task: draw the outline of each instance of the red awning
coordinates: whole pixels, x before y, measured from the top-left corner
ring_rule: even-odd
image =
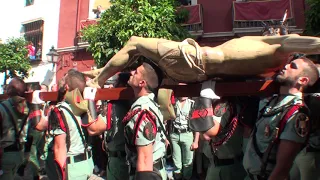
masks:
[[[234,21],[258,21],[277,20],[282,20],[284,14],[286,10],[288,10],[287,17],[287,19],[293,18],[293,16],[291,0],[272,0],[270,1],[262,1],[242,2],[238,2],[234,1],[233,4],[233,11]]]
[[[200,24],[202,23],[201,12],[201,8],[200,4],[196,4],[198,5],[184,6],[179,7],[179,8],[188,10],[189,12],[189,17],[187,22],[180,25],[184,26],[182,25],[189,25]]]

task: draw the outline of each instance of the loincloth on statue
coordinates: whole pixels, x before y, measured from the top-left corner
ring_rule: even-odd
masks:
[[[200,47],[193,39],[188,39],[180,43],[169,41],[159,42],[158,47],[158,51],[161,58],[158,64],[159,66],[168,77],[176,81],[181,82],[185,82],[189,83],[194,82],[199,82],[207,80],[207,75],[206,75],[202,66],[201,57]]]

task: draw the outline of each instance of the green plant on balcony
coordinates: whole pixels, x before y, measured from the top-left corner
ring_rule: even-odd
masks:
[[[186,8],[185,10],[183,7],[177,10],[176,18],[176,22],[180,24],[186,23],[188,21],[189,17],[189,12]]]
[[[0,71],[1,73],[5,73],[4,84],[6,84],[6,79],[9,77],[19,76],[23,78],[28,76],[28,72],[31,68],[30,60],[28,56],[28,51],[26,47],[27,46],[27,42],[22,38],[9,38],[6,43],[0,44]]]
[[[306,12],[306,29],[305,34],[307,35],[311,35],[320,36],[320,1],[318,0],[307,0],[307,5],[308,3],[309,8]]]
[[[110,58],[122,48],[131,36],[136,36],[158,38],[164,38],[174,40],[181,40],[191,35],[177,23],[176,4],[175,0],[111,0],[112,6],[102,14],[100,21],[97,25],[91,25],[81,31],[83,37],[89,44],[88,50],[91,52],[98,67],[104,66]]]

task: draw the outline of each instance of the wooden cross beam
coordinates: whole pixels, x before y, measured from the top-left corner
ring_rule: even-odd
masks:
[[[279,88],[273,81],[270,80],[266,81],[261,81],[239,82],[217,82],[215,86],[215,93],[220,96],[245,96],[249,95],[258,96],[268,96],[278,92]],[[109,89],[98,89],[94,100],[116,100],[133,99],[134,95],[132,88],[113,88]],[[160,88],[172,89],[174,93],[175,97],[199,97],[201,89],[201,83],[196,84],[182,85],[165,85]],[[58,92],[41,92],[39,96],[44,101],[57,101],[58,97]],[[25,98],[26,96],[27,101],[31,102],[32,98],[32,93],[25,93]],[[8,98],[7,94],[0,94],[0,101]]]

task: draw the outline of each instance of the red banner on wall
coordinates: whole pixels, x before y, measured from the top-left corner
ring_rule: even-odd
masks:
[[[242,2],[238,2],[234,1],[233,4],[233,11],[234,21],[257,21],[276,20],[282,20],[284,14],[286,10],[288,10],[287,17],[287,19],[293,18],[291,0],[273,0],[269,1],[260,1]]]
[[[200,4],[196,4],[198,5],[183,6],[178,8],[178,10],[181,9],[185,9],[189,11],[189,15],[188,20],[186,23],[180,24],[183,25],[189,25],[200,24],[202,23],[201,8]]]

